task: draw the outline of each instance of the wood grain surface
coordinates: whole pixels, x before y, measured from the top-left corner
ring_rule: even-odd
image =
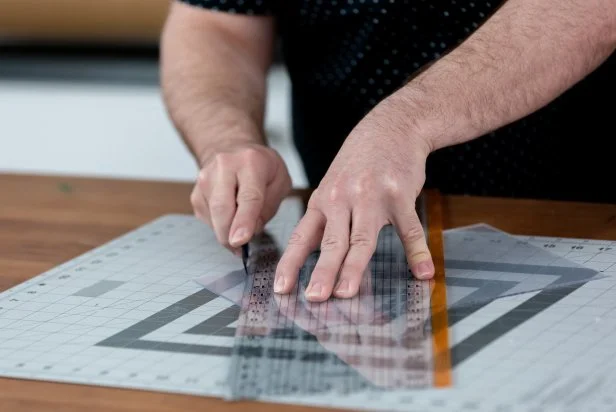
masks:
[[[123,234],[164,214],[177,213],[191,213],[189,198],[191,184],[166,182],[130,181],[53,176],[36,176],[0,174],[0,290],[4,290]],[[77,411],[102,412],[147,411],[156,412],[179,411],[237,411],[249,409],[256,412],[274,409],[293,411],[307,411],[315,408],[302,407],[274,406],[265,403],[231,402],[208,398],[54,383],[6,379],[0,379],[0,411],[20,412],[45,411]],[[443,196],[442,212],[446,228],[485,222],[509,233],[616,240],[616,204],[593,204],[453,196]],[[306,197],[305,191],[294,194]]]

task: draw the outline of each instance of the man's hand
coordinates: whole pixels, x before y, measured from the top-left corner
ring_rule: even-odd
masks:
[[[284,161],[276,151],[260,144],[252,143],[237,143],[223,149],[219,149],[208,156],[203,163],[198,179],[191,195],[191,201],[196,216],[201,220],[211,225],[219,242],[234,253],[239,254],[239,247],[249,241],[255,233],[260,233],[264,226],[276,213],[282,200],[288,193],[291,188],[291,180]]]
[[[172,2],[161,40],[161,73],[164,100],[170,116],[179,133],[199,164],[200,172],[191,199],[196,216],[212,226],[220,243],[231,250],[239,253],[238,247],[244,244],[272,217],[290,186],[290,179],[284,163],[278,154],[266,146],[264,131],[266,80],[273,56],[275,33],[273,17],[221,13],[179,2]]]
[[[419,139],[413,140],[411,131],[398,128],[396,118],[402,114],[386,99],[358,124],[346,140],[321,183],[310,198],[306,213],[296,228],[278,265],[274,290],[278,293],[288,293],[296,283],[299,270],[309,254],[320,245],[321,255],[312,274],[306,293],[308,300],[321,302],[333,295],[345,298],[354,296],[357,292],[365,269],[375,250],[380,229],[389,224],[394,225],[403,244],[412,273],[419,279],[430,279],[434,273],[434,267],[421,223],[416,212],[416,201],[424,184],[426,159],[429,153],[429,145]]]

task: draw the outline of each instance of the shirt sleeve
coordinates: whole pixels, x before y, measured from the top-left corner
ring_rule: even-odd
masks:
[[[253,15],[272,15],[275,11],[275,2],[278,0],[178,0],[184,3],[207,9],[231,13]]]

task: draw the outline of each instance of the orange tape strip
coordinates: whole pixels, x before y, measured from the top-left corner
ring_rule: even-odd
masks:
[[[446,387],[451,386],[452,380],[447,307],[447,297],[445,277],[443,234],[443,208],[441,195],[438,191],[430,190],[426,193],[426,210],[428,233],[428,244],[435,266],[435,275],[431,283],[431,316],[434,362],[434,387]]]

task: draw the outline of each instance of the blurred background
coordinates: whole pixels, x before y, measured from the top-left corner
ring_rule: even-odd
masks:
[[[197,171],[195,163],[168,119],[161,97],[158,70],[158,42],[170,0],[0,0],[0,172],[38,174],[65,174],[85,176],[183,181],[194,181]],[[270,142],[284,157],[296,187],[307,187],[307,182],[290,138],[289,81],[284,69],[278,61],[270,74],[266,126]]]

